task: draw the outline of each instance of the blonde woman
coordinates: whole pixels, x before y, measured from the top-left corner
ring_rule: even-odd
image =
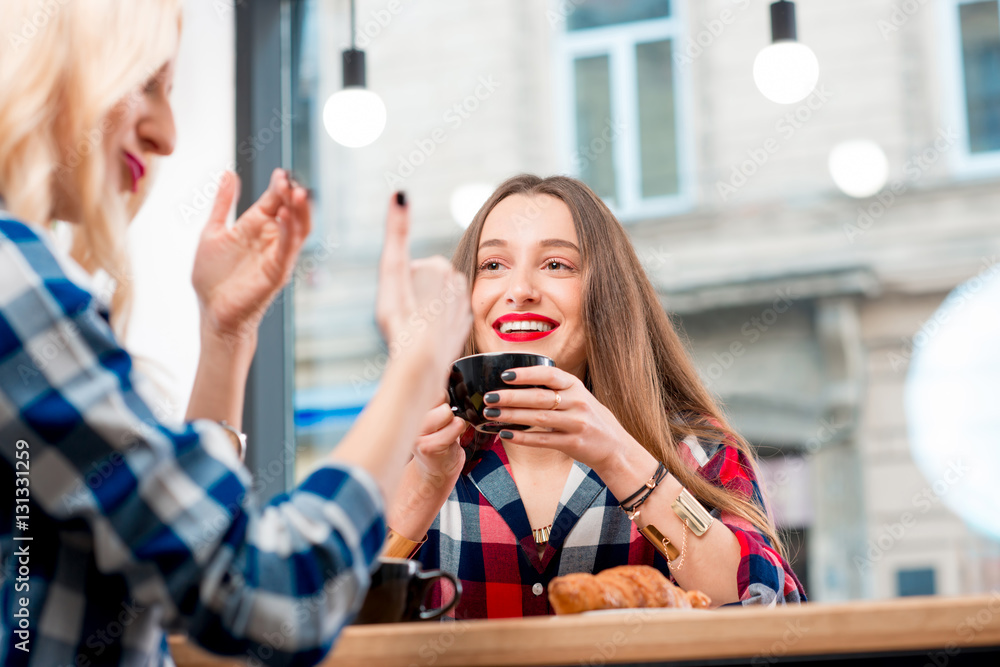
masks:
[[[228,436],[240,427],[243,388],[256,345],[255,317],[288,281],[311,222],[307,193],[279,169],[261,198],[230,228],[224,223],[239,183],[227,176],[199,245],[193,276],[202,314],[202,353],[187,423],[177,428],[160,423],[138,389],[144,384],[117,335],[127,322],[130,298],[126,232],[131,212],[138,208],[153,160],[172,152],[176,134],[169,99],[181,27],[180,0],[62,0],[32,38],[0,42],[0,422],[0,486],[8,491],[0,502],[0,665],[169,665],[165,629],[181,630],[212,651],[242,655],[260,663],[307,665],[320,660],[363,599],[372,565],[385,539],[384,503],[393,498],[410,445],[471,325],[465,279],[441,259],[409,263],[404,197],[391,202],[378,301],[379,323],[389,340],[407,340],[390,361],[379,391],[336,452],[299,487],[259,509],[246,497],[251,481]],[[4,0],[0,5],[0,27],[21,26],[40,10],[35,0]],[[64,255],[50,242],[48,229],[53,220],[67,221],[75,231],[73,257]],[[99,269],[119,279],[108,310],[92,291],[90,275]],[[450,291],[463,297],[442,304],[439,296]]]
[[[758,486],[754,452],[731,428],[701,381],[641,265],[622,225],[588,186],[572,178],[523,176],[508,179],[485,203],[460,241],[452,263],[472,281],[473,330],[466,352],[532,352],[552,357],[557,366],[516,369],[503,377],[508,384],[544,387],[500,390],[485,396],[484,416],[497,421],[541,427],[535,431],[506,430],[489,437],[467,429],[444,403],[429,411],[390,520],[391,528],[409,541],[423,566],[445,568],[462,580],[463,596],[454,613],[457,618],[491,618],[552,614],[547,592],[553,577],[578,572],[594,573],[619,565],[650,565],[676,580],[683,588],[705,592],[717,605],[797,603],[805,600],[804,590],[785,559],[778,534]]]

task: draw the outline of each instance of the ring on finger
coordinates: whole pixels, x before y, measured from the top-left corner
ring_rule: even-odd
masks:
[[[550,409],[550,410],[554,410],[558,409],[558,408],[561,403],[561,397],[558,391],[554,391],[555,399],[554,405]]]

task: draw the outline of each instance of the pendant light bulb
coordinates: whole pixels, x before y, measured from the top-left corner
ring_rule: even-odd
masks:
[[[761,50],[754,61],[754,80],[761,93],[770,100],[782,104],[793,104],[801,101],[812,93],[819,81],[819,64],[815,54],[809,47],[797,41],[797,32],[794,3],[782,0],[771,4],[772,44]]]
[[[323,117],[324,126],[331,137],[338,143],[347,147],[358,148],[370,145],[380,137],[386,125],[387,119],[387,111],[384,103],[378,95],[364,88],[352,87],[340,91],[332,95],[324,106]]]
[[[384,130],[387,120],[387,111],[384,103],[378,95],[366,88],[366,74],[365,53],[354,47],[352,38],[352,47],[343,52],[343,89],[330,97],[323,108],[323,124],[329,135],[338,143],[346,147],[357,148],[368,146],[379,138]],[[352,1],[351,8],[353,32],[355,9]]]

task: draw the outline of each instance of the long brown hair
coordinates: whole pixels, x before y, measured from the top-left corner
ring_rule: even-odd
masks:
[[[719,406],[704,387],[682,341],[661,304],[622,226],[600,198],[579,180],[558,176],[543,179],[533,175],[520,175],[503,182],[482,207],[459,242],[452,261],[457,270],[464,272],[472,285],[476,276],[478,245],[487,216],[499,202],[511,195],[549,195],[562,201],[570,209],[584,260],[582,291],[587,360],[586,385],[593,395],[614,414],[623,427],[675,476],[679,482],[704,503],[749,522],[769,538],[783,556],[784,550],[773,521],[765,509],[743,494],[713,485],[687,466],[676,448],[687,435],[727,442],[742,451],[758,479],[753,448],[732,430]],[[475,341],[470,337],[466,352],[475,353]],[[530,223],[530,210],[523,222]]]

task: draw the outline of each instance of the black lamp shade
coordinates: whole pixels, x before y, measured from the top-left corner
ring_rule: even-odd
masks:
[[[343,51],[343,88],[354,87],[366,88],[366,75],[365,52],[354,48]]]
[[[793,41],[797,40],[797,33],[795,7],[794,3],[786,0],[781,0],[772,4],[770,8],[772,29],[772,42],[786,41],[790,40]]]

